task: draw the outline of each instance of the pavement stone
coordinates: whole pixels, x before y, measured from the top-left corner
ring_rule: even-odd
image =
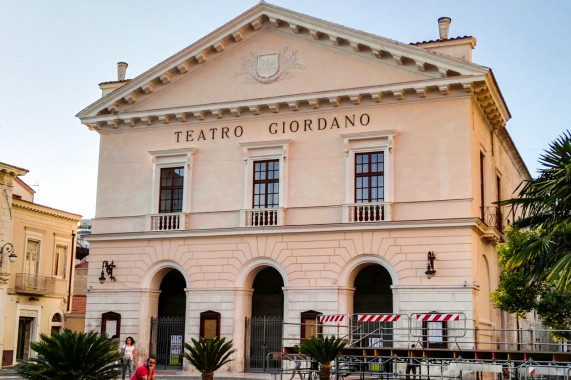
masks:
[[[274,374],[260,373],[237,373],[223,372],[214,374],[214,380],[280,380],[279,373],[276,377]],[[156,380],[201,380],[200,374],[195,372],[178,371],[172,370],[157,370],[156,375]],[[22,380],[23,378],[17,375],[14,367],[6,367],[1,369],[0,370],[0,380]]]

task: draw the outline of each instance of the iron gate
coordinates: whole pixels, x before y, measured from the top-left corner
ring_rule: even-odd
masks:
[[[156,367],[164,369],[182,369],[183,337],[184,337],[185,317],[159,317],[157,318],[151,318],[151,328],[150,353],[156,357]]]
[[[249,357],[247,351],[245,360],[247,369],[251,371],[265,371],[274,368],[281,368],[281,361],[272,359],[268,354],[273,353],[281,353],[282,349],[282,341],[283,319],[279,316],[257,316],[250,319],[246,317],[246,337],[249,337]]]

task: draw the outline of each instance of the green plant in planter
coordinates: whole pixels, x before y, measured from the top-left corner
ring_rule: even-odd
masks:
[[[235,350],[232,349],[232,340],[226,342],[225,338],[219,339],[213,339],[205,340],[203,337],[198,340],[192,339],[192,344],[184,343],[185,352],[184,350],[183,355],[202,375],[202,380],[212,380],[215,371],[225,364],[231,361],[230,357]]]
[[[329,380],[331,371],[331,362],[338,356],[348,343],[345,339],[339,338],[332,335],[331,337],[312,337],[303,341],[300,348],[300,353],[310,356],[314,360],[320,363],[320,380]]]
[[[20,362],[16,368],[16,372],[24,378],[38,380],[66,380],[70,379],[79,380],[98,380],[113,379],[120,375],[121,371],[118,362],[121,356],[115,342],[109,340],[107,336],[92,332],[86,333],[66,330],[62,333],[53,333],[49,336],[41,334],[40,341],[31,343],[30,348],[36,352],[38,356]]]

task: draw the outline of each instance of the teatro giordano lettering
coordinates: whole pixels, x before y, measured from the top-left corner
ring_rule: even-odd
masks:
[[[322,131],[328,129],[343,129],[357,127],[364,127],[370,125],[370,115],[365,112],[359,115],[355,114],[338,117],[327,118],[323,117],[298,120],[275,122],[270,123],[267,130],[269,134],[274,135],[279,134],[305,132]],[[217,127],[201,129],[188,129],[183,131],[179,130],[174,132],[177,143],[182,142],[186,142],[232,138],[238,138],[243,136],[244,128],[240,125],[233,127]]]

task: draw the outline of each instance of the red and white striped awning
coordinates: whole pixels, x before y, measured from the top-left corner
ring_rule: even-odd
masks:
[[[416,314],[416,319],[420,321],[433,321],[437,322],[442,321],[458,321],[460,318],[460,314]]]
[[[319,321],[320,323],[329,322],[343,322],[345,318],[345,315],[343,314],[336,314],[332,315],[320,315],[319,317]]]
[[[358,321],[361,322],[394,322],[398,320],[401,316],[400,314],[367,314],[363,315],[358,315]]]

